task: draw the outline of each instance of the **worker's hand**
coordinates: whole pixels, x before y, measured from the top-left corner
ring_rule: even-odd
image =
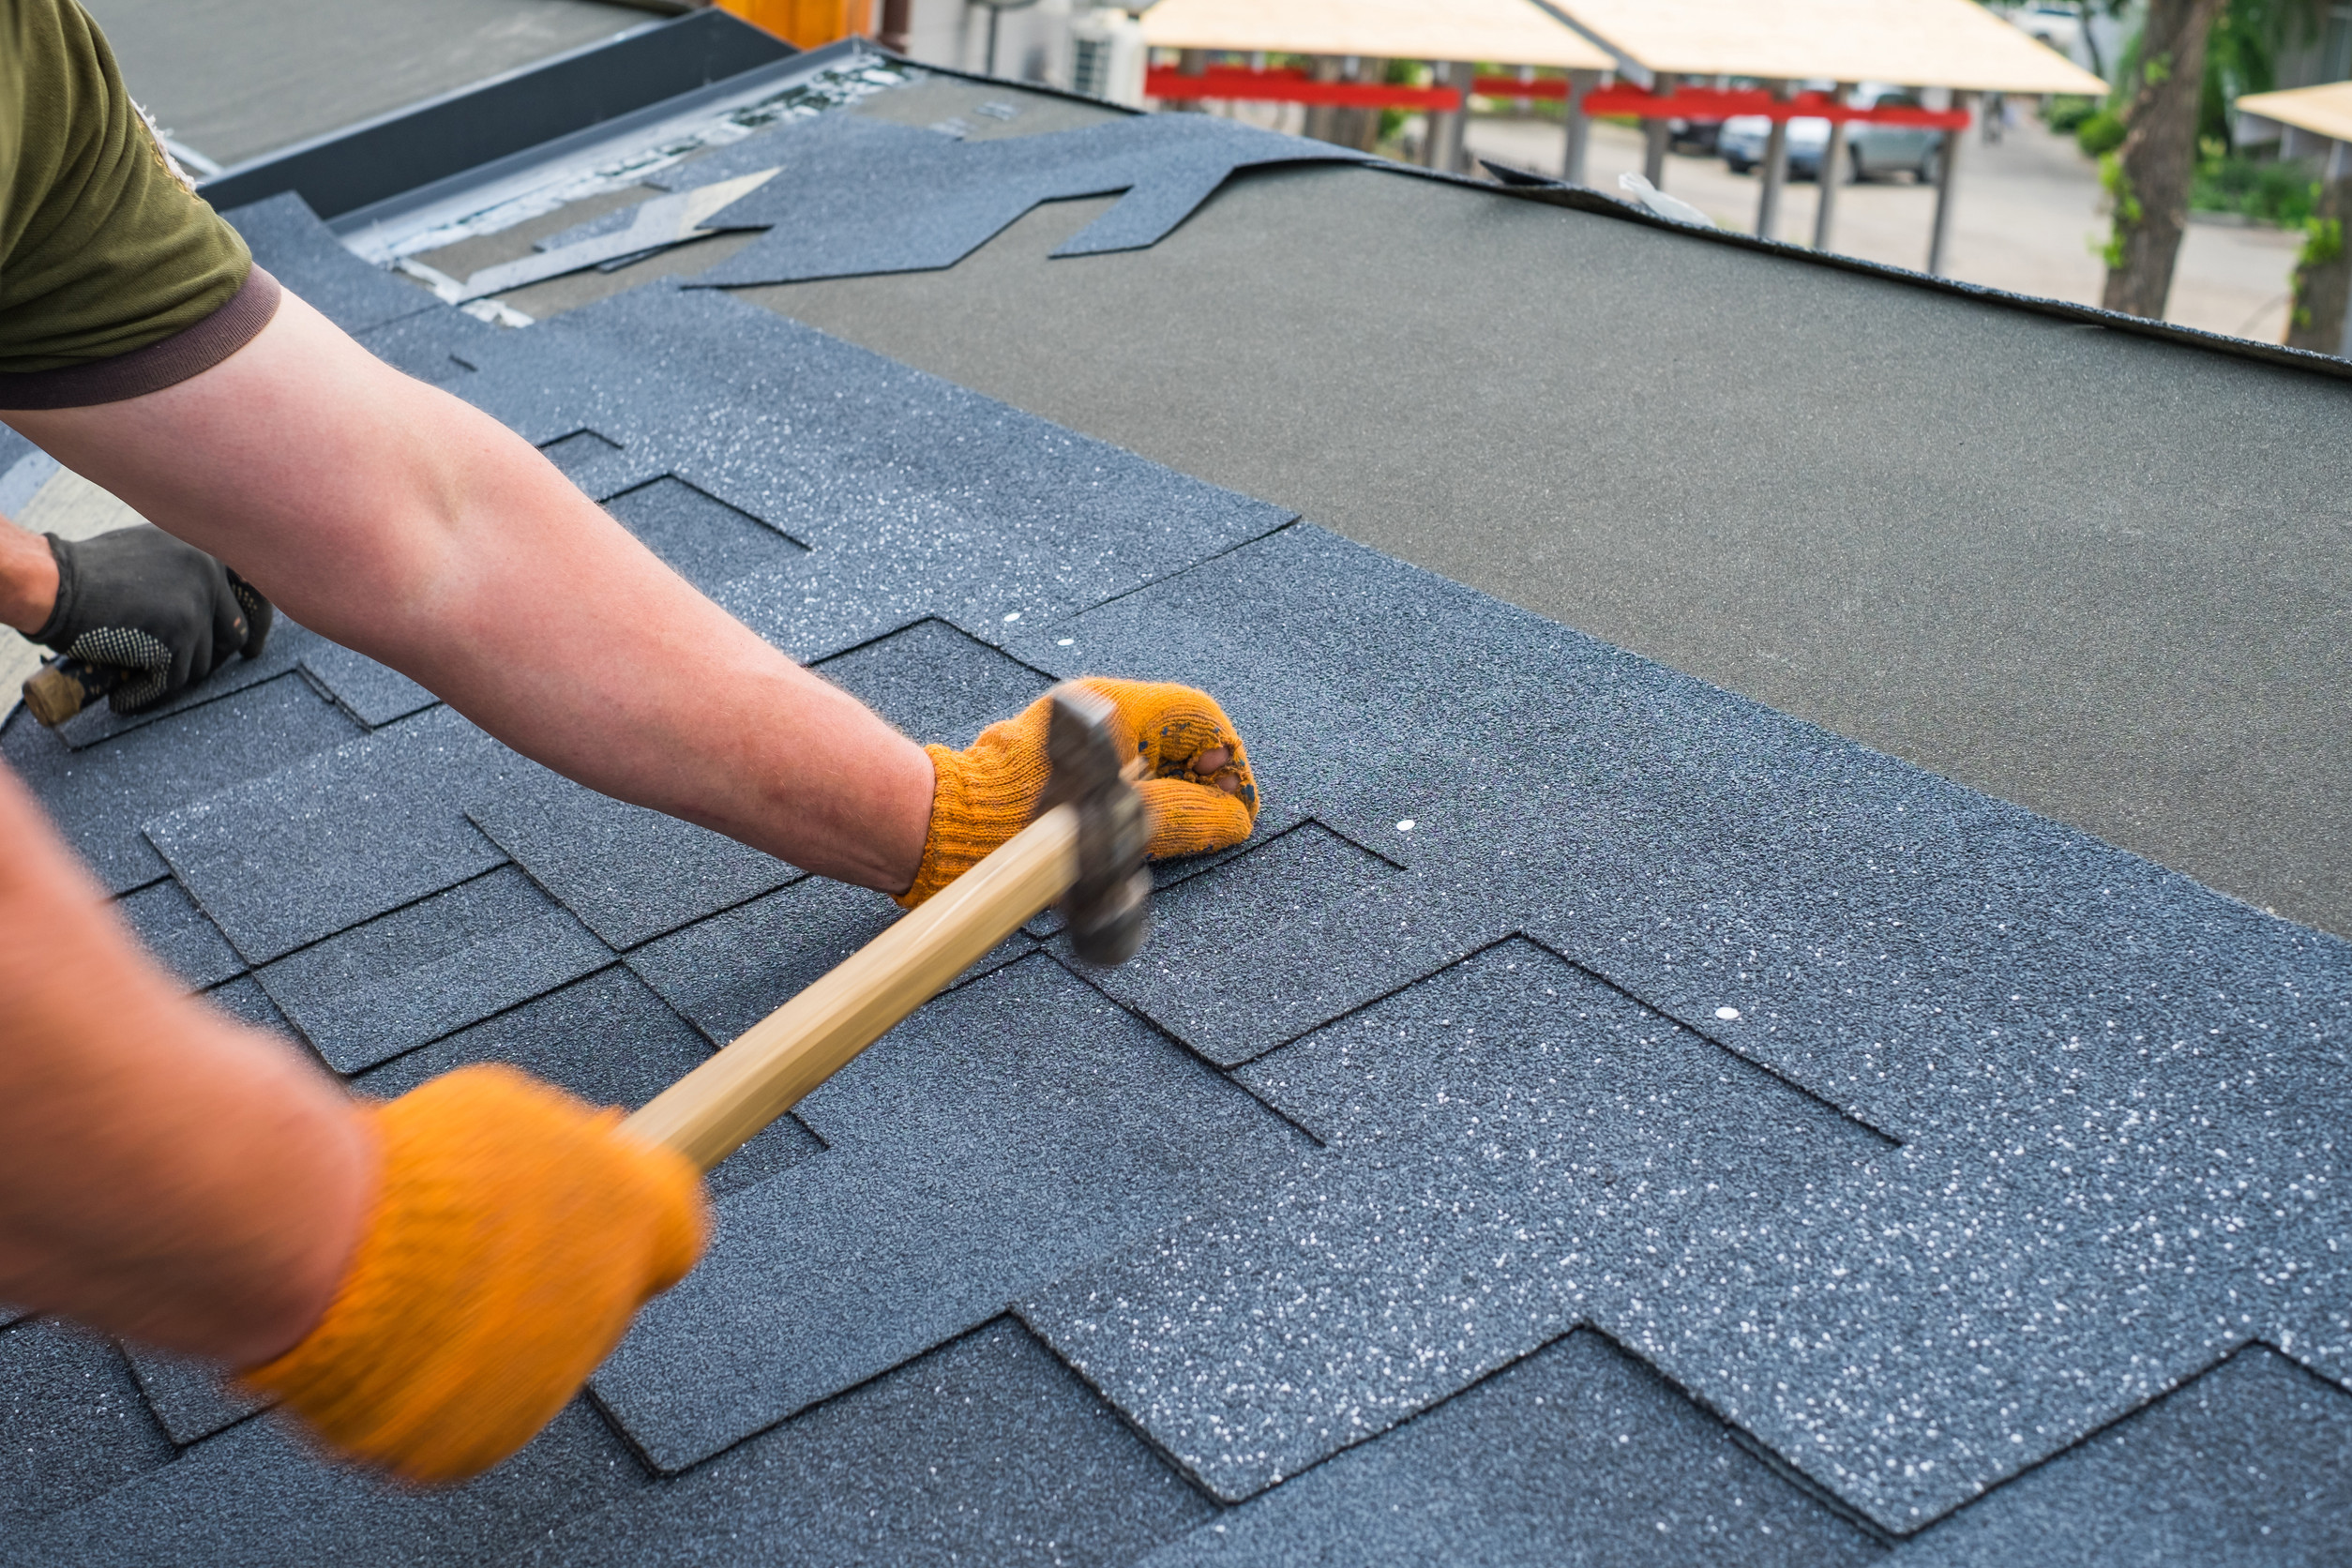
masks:
[[[387,1104],[361,1108],[382,1146],[382,1174],[373,1212],[340,1286],[319,1323],[291,1350],[242,1376],[247,1385],[275,1396],[341,1456],[419,1484],[451,1484],[475,1476],[522,1446],[560,1410],[620,1340],[641,1304],[684,1278],[704,1245],[706,1216],[699,1176],[684,1157],[618,1131],[618,1111],[599,1111],[509,1066],[475,1065],[443,1076]]]
[[[59,578],[54,609],[32,640],[90,664],[126,668],[138,672],[114,688],[110,699],[116,712],[127,714],[153,705],[212,673],[234,654],[260,655],[275,616],[268,601],[213,557],[149,525],[139,525],[77,542],[47,535]]]
[[[1089,677],[1078,683],[1112,705],[1111,738],[1124,755],[1141,759],[1143,777],[1137,787],[1153,819],[1149,855],[1159,860],[1225,848],[1247,838],[1259,809],[1259,795],[1241,739],[1220,706],[1203,691],[1181,685]],[[928,832],[915,881],[897,901],[912,909],[971,867],[1031,822],[1050,772],[1047,747],[1051,700],[1043,697],[1019,715],[988,727],[966,751],[930,745],[936,782]]]

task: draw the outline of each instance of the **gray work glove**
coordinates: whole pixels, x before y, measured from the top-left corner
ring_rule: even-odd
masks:
[[[55,608],[32,640],[90,665],[118,667],[128,672],[109,697],[115,713],[129,714],[155,704],[210,675],[234,654],[259,656],[274,621],[274,609],[264,597],[212,556],[144,523],[76,542],[46,535],[60,576]]]

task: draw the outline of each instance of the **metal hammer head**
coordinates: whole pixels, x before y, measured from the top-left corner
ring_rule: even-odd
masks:
[[[1048,739],[1051,772],[1039,812],[1065,804],[1076,807],[1079,820],[1078,876],[1061,901],[1075,953],[1084,962],[1106,967],[1123,963],[1138,950],[1146,933],[1151,880],[1143,866],[1150,829],[1141,799],[1123,772],[1126,761],[1110,736],[1111,707],[1105,700],[1072,683],[1054,688]]]

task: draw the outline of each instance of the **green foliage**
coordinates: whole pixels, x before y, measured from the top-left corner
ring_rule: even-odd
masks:
[[[2051,95],[2043,101],[2042,118],[2050,130],[2058,135],[2075,134],[2083,123],[2101,111],[2100,100],[2085,96]]]
[[[2127,129],[2121,117],[2102,108],[2087,116],[2074,127],[2077,143],[2085,154],[2094,158],[2101,158],[2118,149],[2126,137]]]
[[[2218,138],[2207,138],[2200,142],[2198,163],[2192,179],[2189,203],[2192,210],[2239,213],[2260,223],[2291,229],[2304,227],[2311,219],[2319,190],[2310,167],[2299,160],[2250,158],[2229,152]]]
[[[2344,253],[2344,238],[2342,219],[2330,218],[2311,218],[2304,224],[2305,239],[2298,257],[2298,270],[2321,266],[2340,259]]]
[[[2118,154],[2110,151],[2100,158],[2100,183],[2112,201],[2114,220],[2109,241],[2101,253],[2102,260],[2111,271],[2123,266],[2126,234],[2144,218],[2144,208],[2133,190]]]

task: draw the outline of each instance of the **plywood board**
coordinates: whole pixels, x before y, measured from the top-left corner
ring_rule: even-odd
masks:
[[[1486,63],[1600,70],[1614,63],[1588,40],[1530,0],[1161,0],[1142,17],[1146,40],[1155,47]]]
[[[1969,0],[1556,0],[1557,8],[1601,41],[1651,70],[1693,76],[1880,83],[2010,92],[2105,95],[2105,83]]]

